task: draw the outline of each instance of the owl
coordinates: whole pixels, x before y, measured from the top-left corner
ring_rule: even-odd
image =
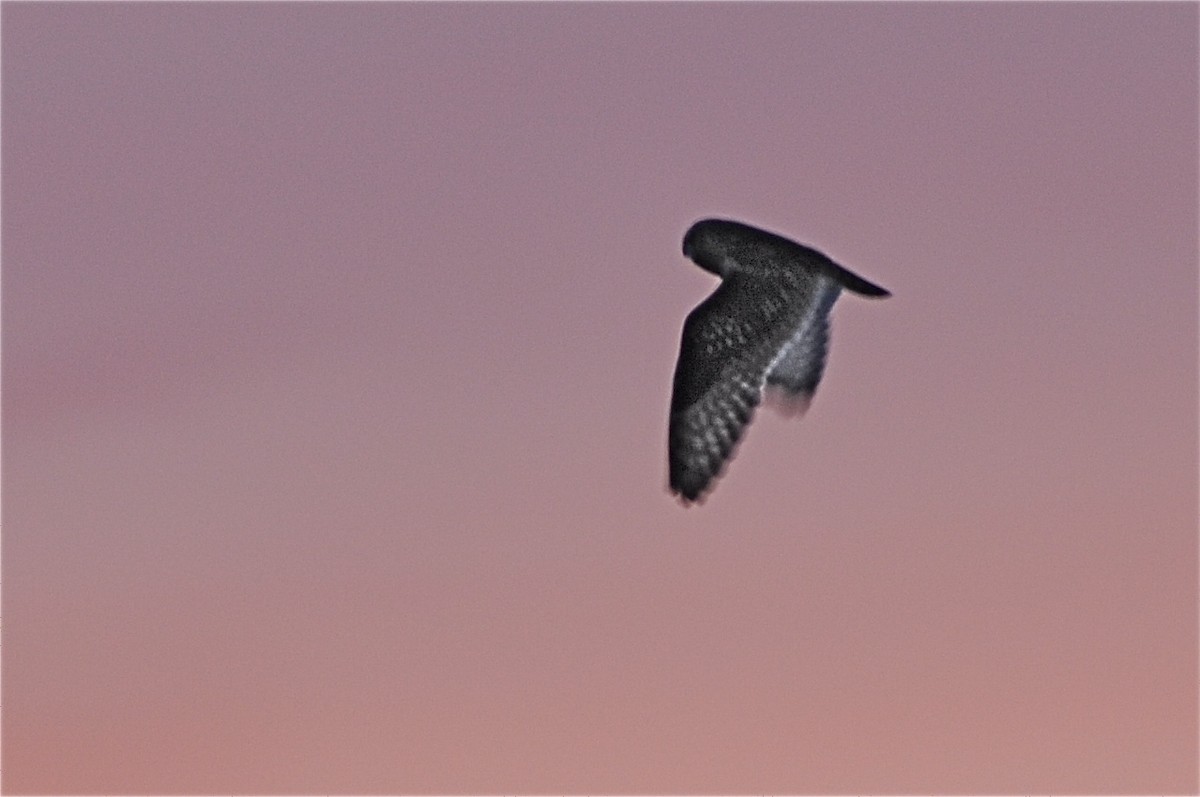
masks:
[[[869,298],[889,297],[890,292],[846,270],[820,252],[773,233],[731,220],[708,219],[696,222],[683,238],[683,255],[722,279],[719,287],[690,313],[684,322],[670,405],[668,457],[670,489],[687,505],[702,498],[720,474],[767,390],[778,397],[784,411],[803,412],[823,376],[829,340],[829,313],[842,288]]]

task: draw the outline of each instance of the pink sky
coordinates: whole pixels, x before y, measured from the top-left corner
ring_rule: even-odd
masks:
[[[3,4],[3,784],[6,792],[1195,792],[1197,776],[1197,4],[120,5]],[[716,282],[680,255],[682,232],[704,215],[736,217],[796,237],[895,293],[883,303],[846,296],[836,306],[826,379],[802,421],[760,413],[732,466],[705,505],[684,510],[665,492],[667,405],[681,322]]]

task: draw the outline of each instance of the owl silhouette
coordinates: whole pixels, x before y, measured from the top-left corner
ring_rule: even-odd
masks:
[[[842,288],[874,299],[890,296],[890,292],[846,270],[820,252],[773,233],[731,220],[707,219],[696,222],[683,237],[683,254],[703,269],[721,277],[721,285],[686,317],[673,383],[669,425],[669,486],[685,505],[703,498],[721,473],[765,393],[779,398],[779,408],[790,415],[805,410],[823,376],[829,343],[829,313]]]

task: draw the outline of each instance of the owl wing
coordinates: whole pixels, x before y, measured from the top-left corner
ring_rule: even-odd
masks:
[[[785,288],[772,282],[735,273],[726,277],[716,291],[690,313],[684,324],[679,355],[674,380],[669,427],[669,477],[671,489],[688,501],[696,500],[722,470],[762,398],[762,390],[768,370],[793,331],[794,313]]]
[[[829,313],[840,292],[840,286],[829,276],[819,276],[814,294],[802,311],[798,323],[776,359],[770,366],[766,381],[767,387],[780,389],[784,412],[798,412],[803,410],[811,399],[823,375],[827,356],[829,335]]]

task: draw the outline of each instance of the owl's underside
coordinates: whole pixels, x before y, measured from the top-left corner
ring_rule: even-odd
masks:
[[[829,313],[842,288],[870,297],[887,297],[890,292],[849,272],[819,252],[763,230],[733,221],[711,219],[697,222],[684,237],[683,253],[703,268],[724,278],[718,289],[690,313],[684,324],[672,395],[669,436],[669,487],[687,504],[700,498],[718,477],[768,388],[778,393],[783,409],[802,410],[814,394],[824,370],[829,338]]]

